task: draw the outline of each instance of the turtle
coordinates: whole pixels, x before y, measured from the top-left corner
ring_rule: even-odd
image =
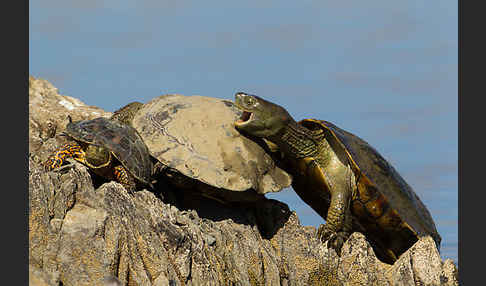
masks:
[[[319,225],[316,236],[329,247],[334,248],[339,255],[343,244],[353,231],[363,232],[370,242],[378,258],[382,261],[391,264],[422,236],[429,235],[433,238],[439,252],[441,239],[431,215],[419,197],[395,169],[378,151],[361,138],[340,128],[328,121],[313,119],[306,119],[296,122],[285,108],[255,95],[239,92],[235,96],[235,105],[243,111],[242,116],[234,123],[236,129],[240,132],[261,138],[268,144],[270,151],[280,153],[280,161],[284,169],[293,176],[292,187],[299,197],[322,217],[327,223]]]
[[[137,184],[147,185],[153,187],[151,181],[151,174],[153,167],[148,149],[141,137],[135,129],[118,121],[103,117],[100,117],[89,120],[82,120],[73,122],[71,116],[68,116],[69,123],[67,125],[63,135],[68,137],[69,142],[60,147],[45,161],[44,165],[47,171],[50,171],[60,167],[65,163],[67,158],[71,158],[85,165],[96,174],[104,178],[111,180],[115,180],[123,185],[127,191],[134,192],[137,188]]]
[[[224,204],[235,202],[250,202],[260,200],[266,192],[277,192],[291,185],[291,176],[276,165],[272,158],[258,143],[242,135],[234,129],[233,122],[241,115],[241,111],[235,107],[232,101],[198,95],[190,96],[175,94],[166,94],[154,98],[146,103],[132,102],[115,111],[111,118],[132,126],[137,130],[148,147],[153,159],[154,166],[153,179],[162,178],[179,189],[194,190],[199,194]]]

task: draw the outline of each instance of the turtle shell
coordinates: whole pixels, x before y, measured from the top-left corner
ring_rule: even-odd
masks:
[[[147,147],[138,133],[133,127],[102,117],[89,120],[83,120],[75,122],[70,122],[66,127],[66,134],[75,140],[86,143],[107,148],[112,154],[135,178],[144,183],[149,184],[152,168],[152,163],[150,159],[150,154]]]
[[[186,176],[216,188],[240,192],[252,189],[260,194],[279,191],[286,187],[290,186],[291,178],[287,173],[275,165],[273,160],[260,145],[239,133],[234,127],[234,121],[241,115],[241,111],[230,101],[215,98],[199,96],[162,95],[145,104],[135,115],[131,124],[137,129],[153,156],[162,163]]]
[[[430,235],[435,241],[439,250],[441,238],[436,229],[435,224],[429,212],[423,203],[413,190],[400,175],[375,149],[362,139],[342,129],[327,121],[311,119],[304,119],[298,123],[311,130],[324,130],[326,138],[332,140],[342,147],[350,160],[358,182],[358,192],[353,194],[351,210],[364,227],[371,231],[371,235],[382,238],[391,232],[396,231],[395,235],[404,235],[404,231],[416,236]],[[372,226],[370,222],[374,218],[379,221]],[[394,246],[395,249],[406,249],[406,247]],[[397,239],[393,236],[390,241]],[[368,210],[362,212],[363,207]],[[386,212],[386,215],[379,216]]]

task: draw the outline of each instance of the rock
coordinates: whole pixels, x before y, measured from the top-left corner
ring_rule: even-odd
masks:
[[[47,81],[42,79],[37,79],[29,75],[29,152],[33,152],[38,150],[44,141],[54,137],[64,131],[65,127],[68,122],[67,116],[71,115],[74,121],[85,119],[90,119],[98,117],[108,117],[112,114],[94,106],[89,106],[77,99],[72,97],[58,94],[57,88]]]
[[[178,202],[170,203],[165,199],[168,192],[182,192],[160,183],[156,192],[143,190],[130,194],[117,182],[94,183],[94,178],[87,168],[77,162],[53,172],[45,172],[39,161],[39,154],[60,143],[61,139],[56,136],[44,141],[40,140],[37,149],[30,149],[29,161],[29,285],[459,285],[457,266],[449,259],[442,261],[432,239],[428,236],[421,239],[391,266],[378,260],[366,238],[361,233],[353,233],[343,247],[341,257],[317,239],[315,227],[301,226],[298,216],[283,203],[273,200],[266,200],[255,205],[230,206],[201,197],[197,206],[188,207]],[[85,116],[74,109],[74,116]],[[36,132],[29,131],[30,136],[39,136]],[[55,110],[46,104],[43,109]],[[33,108],[30,113],[43,112]],[[29,114],[34,118],[42,118],[38,115]],[[42,81],[44,86],[51,86],[46,82]],[[59,105],[54,99],[51,104]]]
[[[40,269],[30,264],[29,265],[29,285],[32,286],[50,286],[49,279],[45,273]]]
[[[351,285],[389,285],[387,279],[385,277],[385,272],[389,265],[384,263],[377,259],[372,247],[366,240],[363,234],[356,232],[354,232],[343,246],[340,262],[341,262],[338,274],[338,279],[341,281],[346,281]]]
[[[387,275],[392,283],[392,285],[458,285],[458,276],[457,269],[451,259],[444,260],[443,262],[433,240],[429,235],[418,240],[410,249],[401,256],[387,272]]]
[[[458,269],[456,265],[453,261],[452,259],[446,259],[442,264],[442,271],[441,282],[445,285],[459,285],[458,277],[459,277],[458,273]]]

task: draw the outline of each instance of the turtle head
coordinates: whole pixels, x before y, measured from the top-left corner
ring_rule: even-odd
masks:
[[[235,122],[235,129],[257,137],[268,138],[279,133],[282,130],[293,120],[289,114],[283,107],[265,100],[257,96],[248,94],[241,92],[235,93],[235,105],[244,112],[241,117]]]
[[[139,102],[132,102],[128,104],[115,111],[111,117],[111,119],[116,120],[124,124],[131,125],[131,123],[135,115],[144,105],[143,103]]]

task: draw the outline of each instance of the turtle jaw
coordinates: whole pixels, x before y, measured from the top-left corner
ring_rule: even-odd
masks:
[[[245,126],[246,125],[251,122],[254,118],[254,114],[251,112],[244,110],[241,116],[235,123],[236,126],[241,127]]]
[[[250,106],[249,107],[247,98],[254,97],[251,95],[247,94],[243,92],[237,92],[235,95],[235,105],[238,109],[242,111],[242,114],[238,120],[236,120],[235,125],[237,127],[243,127],[247,125],[255,119],[254,110],[253,111],[254,106]]]

